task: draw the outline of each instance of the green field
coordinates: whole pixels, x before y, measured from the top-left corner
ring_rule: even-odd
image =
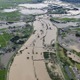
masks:
[[[79,71],[80,69],[80,64],[77,63],[75,64]]]
[[[0,34],[0,45],[1,47],[5,47],[11,38],[11,35],[7,33],[2,33],[4,34]]]
[[[73,30],[80,31],[80,28],[77,28]]]
[[[1,20],[12,21],[19,21],[20,19],[20,13],[17,11],[9,13],[0,13],[0,18]]]
[[[5,80],[5,77],[6,71],[2,69],[1,71],[0,69],[0,80]]]
[[[32,2],[32,0],[0,0],[0,9],[12,7],[16,7],[14,6],[20,3],[31,2]]]

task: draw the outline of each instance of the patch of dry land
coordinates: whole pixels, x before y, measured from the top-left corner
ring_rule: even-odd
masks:
[[[35,31],[31,36],[21,48],[18,52],[18,53],[15,57],[13,62],[10,68],[8,75],[8,80],[51,80],[49,76],[45,65],[45,61],[43,56],[43,52],[48,50],[45,48],[44,47],[48,46],[46,45],[51,45],[51,43],[55,43],[56,39],[57,28],[53,25],[52,24],[46,14],[45,16],[43,15],[41,16],[37,16],[36,18],[36,22],[35,20],[33,24],[34,26],[34,31]],[[53,49],[52,51],[54,51]]]

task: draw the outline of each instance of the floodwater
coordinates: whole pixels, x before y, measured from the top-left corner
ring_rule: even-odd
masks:
[[[33,10],[27,9],[23,9],[19,11],[21,13],[25,15],[33,14],[34,15],[39,14],[43,14],[47,12],[47,10],[38,10],[40,9],[36,10],[38,9]]]
[[[48,4],[40,3],[37,4],[20,4],[18,5],[19,9],[19,12],[25,15],[33,14],[34,15],[39,14],[43,14],[47,12],[47,9],[42,9],[48,7]]]
[[[30,8],[41,9],[49,6],[47,5],[49,4],[40,3],[36,4],[20,4],[17,6],[22,7]]]
[[[57,28],[53,25],[52,24],[48,18],[47,17],[46,15],[44,18],[40,16],[41,17],[37,16],[36,18],[36,22],[35,20],[33,24],[35,32],[35,33],[31,35],[31,36],[21,48],[18,52],[18,53],[15,57],[13,62],[10,68],[10,70],[8,74],[9,75],[8,77],[9,79],[7,80],[51,80],[49,76],[46,68],[44,59],[43,54],[43,52],[48,50],[53,52],[54,50],[55,49],[50,50],[48,47],[49,45],[50,47],[52,43],[55,43],[56,39]]]
[[[5,13],[15,12],[13,11],[18,11],[23,14],[26,15],[33,14],[34,15],[39,14],[43,14],[47,12],[47,10],[46,9],[42,9],[48,7],[48,4],[40,3],[36,4],[20,4],[16,7],[18,8],[12,9],[5,9],[1,11]]]
[[[3,12],[7,12],[8,13],[13,12],[18,10],[16,9],[4,9]]]

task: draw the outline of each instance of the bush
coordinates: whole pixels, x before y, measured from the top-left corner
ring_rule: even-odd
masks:
[[[44,58],[47,59],[49,58],[49,52],[44,52]]]

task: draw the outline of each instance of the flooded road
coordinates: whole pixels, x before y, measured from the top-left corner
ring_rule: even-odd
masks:
[[[49,50],[48,46],[49,46],[53,47],[51,46],[54,42],[55,44],[56,38],[57,28],[53,25],[52,24],[49,19],[48,16],[43,16],[43,15],[41,16],[37,16],[36,18],[36,22],[35,20],[33,24],[34,28],[34,32],[31,36],[21,48],[18,52],[18,53],[15,57],[13,62],[10,68],[10,70],[8,74],[9,75],[7,80],[51,80],[49,76],[45,65],[45,61],[43,56],[43,52],[50,50],[49,51],[55,52],[54,51],[54,49],[51,49]]]

